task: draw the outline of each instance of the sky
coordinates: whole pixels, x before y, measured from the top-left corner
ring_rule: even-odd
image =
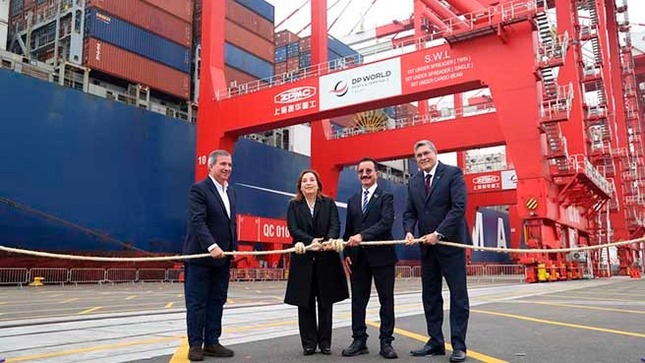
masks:
[[[349,3],[347,8],[329,33],[338,38],[345,37],[355,26],[358,30],[360,26],[361,15],[365,13],[372,3],[374,4],[363,20],[364,29],[372,29],[380,25],[388,24],[395,20],[407,19],[412,12],[413,0],[327,0],[328,7],[339,1],[328,13],[328,25],[332,23]],[[629,14],[633,32],[640,33],[641,38],[645,33],[645,0],[628,0]],[[306,0],[267,0],[275,6],[275,15],[276,25],[284,19],[292,12],[303,4]],[[297,32],[310,22],[310,4],[307,4],[304,8],[282,25],[278,30],[287,29]],[[300,35],[309,35],[311,30],[307,29]],[[644,25],[637,27],[636,22]],[[624,0],[617,0],[618,4]]]

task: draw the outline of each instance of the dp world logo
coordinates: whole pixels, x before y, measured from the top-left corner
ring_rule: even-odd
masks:
[[[347,94],[349,88],[347,83],[346,82],[341,80],[336,83],[333,89],[330,93],[334,94],[338,97],[342,97]]]

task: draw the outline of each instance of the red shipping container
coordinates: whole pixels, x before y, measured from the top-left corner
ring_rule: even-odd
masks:
[[[227,0],[226,5],[226,18],[243,27],[251,31],[272,42],[274,41],[274,24],[268,20],[236,2],[233,0]]]
[[[228,42],[270,63],[274,63],[275,51],[275,47],[273,43],[245,29],[229,20],[226,20],[225,39]]]
[[[247,74],[232,67],[226,66],[225,69],[225,77],[228,85],[230,88],[232,82],[236,82],[237,86],[253,82],[259,80],[255,77]]]
[[[226,5],[226,19],[230,20],[240,26],[273,43],[274,41],[274,24],[263,17],[257,14],[233,0],[227,0]],[[196,38],[200,37],[202,31],[201,27],[202,13],[202,0],[196,0],[195,3],[194,30],[194,34]]]
[[[170,94],[185,100],[189,99],[190,93],[190,75],[175,69],[153,61],[104,42],[89,37],[86,42],[86,46],[84,54],[85,58],[84,64],[88,67],[132,82],[144,85],[156,90]]]
[[[147,2],[192,24],[193,10],[193,0],[144,0]]]
[[[277,75],[283,74],[287,72],[287,62],[279,62],[281,63],[276,63],[274,67],[274,74]]]
[[[304,38],[300,39],[299,43],[299,47],[300,53],[304,53],[305,52],[310,51],[311,47],[311,38],[309,37]]]
[[[182,45],[190,47],[192,43],[192,22],[187,22],[143,0],[87,0],[87,7],[94,7],[100,9],[128,22]]]
[[[275,41],[276,47],[281,47],[293,42],[299,41],[300,38],[295,34],[291,32],[288,30],[284,30],[275,34]]]
[[[290,72],[297,72],[299,69],[299,58],[289,58],[287,61],[287,71]]]
[[[23,4],[22,7],[23,11],[25,11],[29,10],[33,8],[35,4],[35,0],[23,0]]]

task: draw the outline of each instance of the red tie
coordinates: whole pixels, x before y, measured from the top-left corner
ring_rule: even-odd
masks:
[[[432,176],[431,174],[427,174],[425,177],[425,186],[426,196],[429,195],[431,188],[431,180]]]

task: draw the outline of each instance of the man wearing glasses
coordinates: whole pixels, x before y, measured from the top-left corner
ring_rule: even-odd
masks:
[[[347,205],[346,223],[343,239],[348,241],[348,246],[345,250],[344,266],[346,273],[350,276],[352,295],[352,333],[353,341],[350,346],[342,351],[342,356],[355,356],[368,353],[367,343],[366,309],[370,296],[372,279],[374,279],[380,303],[380,354],[387,359],[399,358],[392,346],[394,327],[394,292],[395,266],[397,259],[394,245],[362,247],[361,241],[393,240],[392,227],[394,218],[393,195],[385,191],[376,184],[378,175],[375,159],[365,158],[358,163],[358,176],[362,186],[361,191],[350,198]]]
[[[470,239],[465,222],[466,190],[463,174],[459,168],[447,165],[437,161],[437,153],[434,144],[427,140],[420,140],[414,146],[415,158],[421,170],[409,179],[407,205],[403,217],[403,225],[408,244],[413,244],[415,224],[421,238],[422,298],[429,340],[421,349],[411,351],[412,356],[428,356],[445,355],[445,344],[442,330],[443,316],[442,277],[446,279],[450,293],[450,327],[453,352],[449,362],[463,362],[466,358],[466,347],[465,340],[469,314],[469,301],[466,283],[466,266],[465,249],[436,244],[443,239],[454,242],[470,243]]]

